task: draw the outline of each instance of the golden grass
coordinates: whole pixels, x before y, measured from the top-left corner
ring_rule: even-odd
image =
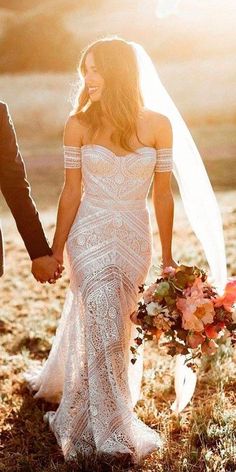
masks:
[[[22,379],[22,373],[33,359],[40,361],[47,358],[62,308],[68,281],[67,274],[54,286],[36,284],[30,273],[30,263],[24,250],[22,241],[13,226],[12,220],[6,212],[3,218],[3,226],[6,239],[6,273],[0,284],[0,295],[2,302],[0,313],[1,353],[0,378],[2,387],[1,392],[1,431],[0,472],[66,472],[85,471],[85,465],[79,464],[66,465],[53,435],[42,420],[44,412],[57,407],[42,400],[34,401]],[[149,472],[223,472],[235,470],[236,465],[235,434],[236,427],[235,368],[235,357],[226,344],[222,346],[217,355],[202,364],[199,372],[197,388],[192,402],[178,417],[170,411],[170,405],[174,398],[173,379],[173,360],[153,344],[147,344],[145,350],[145,367],[143,379],[142,396],[136,407],[139,417],[162,434],[167,441],[163,453],[152,453],[140,468],[131,468],[130,472],[138,471]],[[186,263],[206,264],[201,249],[187,225],[180,201],[176,199],[174,235],[174,257]],[[236,219],[235,192],[221,193],[216,194],[223,215],[229,275],[236,275],[236,260],[234,246],[234,235]],[[54,201],[49,200],[47,210],[41,214],[50,240],[54,228],[55,212]],[[154,235],[153,264],[157,263],[160,257],[160,245],[154,222],[153,208],[150,206]],[[105,472],[97,463],[90,467],[90,472]],[[113,472],[122,470],[114,466]]]

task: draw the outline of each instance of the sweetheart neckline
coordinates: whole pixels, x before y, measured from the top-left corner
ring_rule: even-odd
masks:
[[[125,158],[130,156],[135,155],[135,153],[145,149],[153,150],[153,151],[157,152],[157,149],[153,147],[149,146],[145,146],[138,148],[132,152],[129,153],[124,155],[119,155],[113,152],[111,149],[99,144],[85,144],[81,146],[81,149],[88,147],[97,147],[109,152],[112,155],[118,158]]]

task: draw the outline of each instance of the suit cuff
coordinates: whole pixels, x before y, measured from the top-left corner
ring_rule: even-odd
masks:
[[[40,257],[49,256],[47,255],[51,256],[53,253],[47,242],[45,240],[45,244],[41,244],[41,245],[33,248],[31,247],[29,248],[28,249],[26,245],[26,248],[32,261]]]

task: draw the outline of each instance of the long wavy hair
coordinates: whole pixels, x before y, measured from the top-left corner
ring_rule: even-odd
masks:
[[[112,36],[104,38],[91,43],[82,53],[78,69],[80,81],[76,99],[76,105],[73,112],[88,128],[91,142],[95,141],[97,136],[103,125],[102,118],[104,115],[115,129],[111,136],[112,142],[129,151],[133,151],[130,145],[130,139],[134,134],[139,141],[137,134],[137,120],[140,110],[143,105],[143,100],[141,95],[138,65],[135,52],[131,44],[121,38]],[[100,101],[91,102],[84,79],[85,75],[85,64],[86,56],[92,51],[95,64],[98,71],[104,79],[104,87]]]

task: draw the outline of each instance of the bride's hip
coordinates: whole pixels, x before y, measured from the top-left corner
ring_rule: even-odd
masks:
[[[152,230],[149,213],[147,209],[136,212],[108,211],[103,211],[87,214],[78,213],[70,229],[67,242],[77,240],[89,241],[91,245],[93,240],[96,245],[98,239],[99,240],[113,242],[122,240],[128,244],[132,240],[140,241],[143,240],[148,241],[152,239]]]
[[[99,228],[99,226],[94,226],[89,229],[84,230],[82,226],[78,226],[73,233],[69,235],[66,245],[68,255],[71,262],[75,261],[83,265],[84,263],[93,264],[97,260],[101,261],[102,266],[111,265],[111,264],[118,265],[124,261],[130,261],[132,266],[141,264],[141,266],[149,264],[152,254],[152,235],[147,225],[141,232],[139,228],[127,228],[118,215],[117,219],[113,221],[112,225],[106,226]]]
[[[132,206],[123,202],[113,202],[110,206],[103,202],[103,207],[101,201],[96,205],[84,198],[81,202],[69,233],[68,239],[72,239],[80,234],[90,234],[95,232],[103,234],[105,238],[108,231],[108,237],[117,230],[132,233],[148,234],[152,231],[151,227],[149,210],[145,200],[132,201]]]

